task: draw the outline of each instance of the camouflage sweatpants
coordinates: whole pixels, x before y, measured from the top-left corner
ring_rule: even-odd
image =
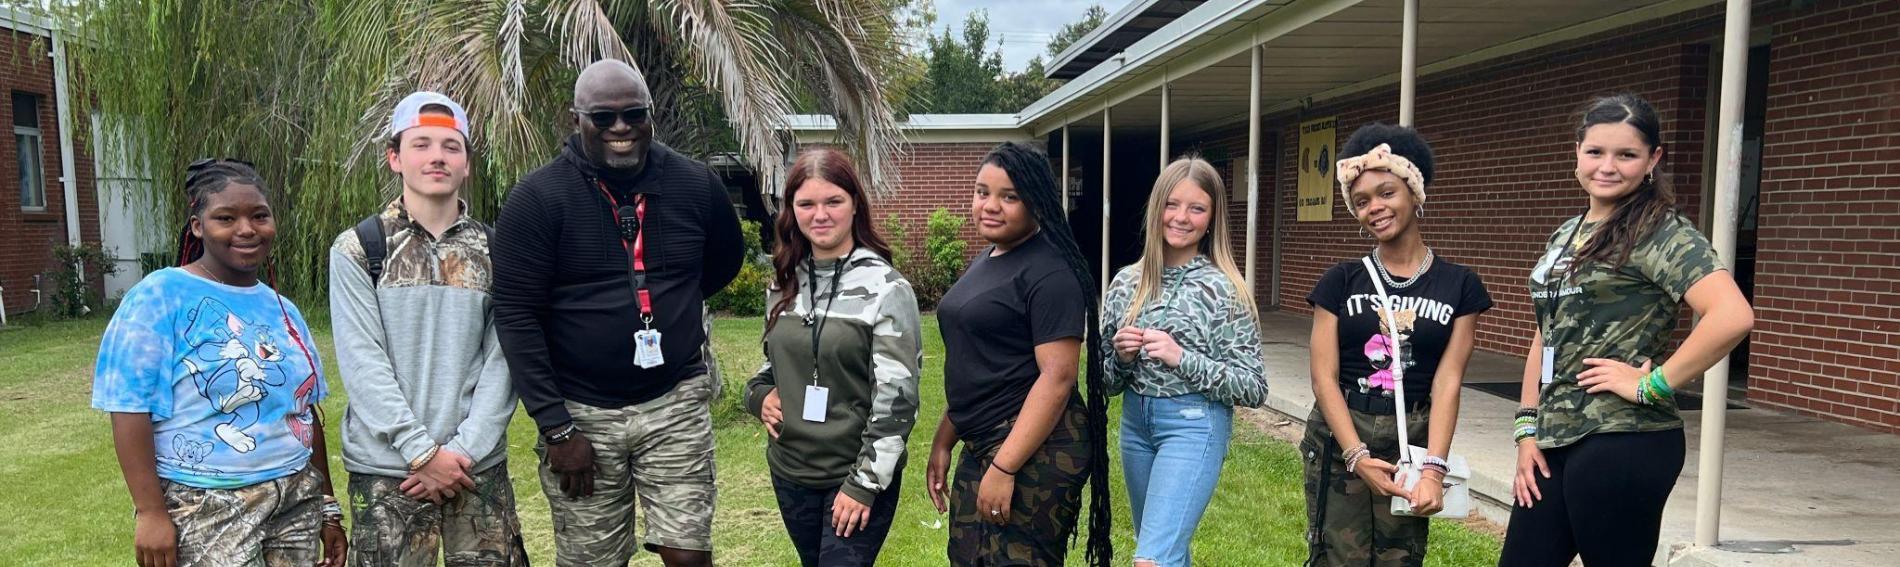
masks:
[[[528,562],[522,545],[513,489],[505,462],[473,475],[474,489],[462,491],[442,505],[412,498],[399,489],[405,478],[351,473],[348,484],[353,522],[350,540],[351,565],[358,567],[434,567],[439,557],[445,567],[506,566],[526,566]]]
[[[1356,474],[1346,472],[1339,444],[1316,406],[1308,417],[1306,434],[1300,445],[1308,519],[1309,564],[1316,566],[1351,566],[1408,567],[1421,565],[1426,552],[1429,524],[1428,518],[1395,516],[1390,513],[1390,496],[1377,496]],[[1366,444],[1373,457],[1393,462],[1398,456],[1396,416],[1368,414],[1348,409],[1360,440]],[[1421,442],[1427,438],[1429,412],[1418,411],[1407,414],[1408,436]]]
[[[316,564],[321,557],[320,527],[323,486],[328,480],[312,466],[305,466],[303,470],[281,478],[234,489],[208,489],[192,487],[169,481],[161,481],[167,510],[177,529],[177,565],[182,567],[203,566],[214,567],[307,566]]]
[[[976,502],[981,481],[1014,422],[1007,422],[986,436],[986,443],[969,442],[969,436],[953,475],[953,493],[951,498],[948,555],[950,563],[957,566],[1063,566],[1071,535],[1076,528],[1090,467],[1090,442],[1085,409],[1073,398],[1053,430],[1034,455],[1017,471],[1008,522],[1000,525],[986,521]]]
[[[598,408],[569,400],[565,404],[574,422],[594,448],[596,471],[593,495],[572,499],[561,491],[559,476],[548,467],[546,447],[537,441],[536,452],[540,459],[539,476],[552,513],[558,566],[625,565],[634,553],[635,499],[646,513],[644,547],[653,552],[659,547],[710,552],[715,496],[714,440],[709,406],[715,387],[707,374],[682,379],[670,392],[648,402],[617,408]]]

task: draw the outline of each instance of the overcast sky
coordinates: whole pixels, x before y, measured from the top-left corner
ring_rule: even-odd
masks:
[[[1101,4],[1111,15],[1126,4],[1129,0],[934,0],[938,18],[935,34],[948,27],[954,37],[959,37],[964,19],[973,10],[987,10],[989,17],[991,49],[1000,48],[1005,69],[1019,72],[1035,55],[1044,54],[1048,41],[1061,26],[1079,20],[1087,7],[1093,4]]]

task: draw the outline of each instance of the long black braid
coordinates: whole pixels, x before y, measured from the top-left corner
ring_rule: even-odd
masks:
[[[187,166],[184,184],[184,191],[187,204],[187,217],[178,237],[177,256],[178,266],[184,266],[200,258],[204,251],[202,239],[192,234],[190,222],[204,211],[208,195],[220,193],[233,183],[250,185],[264,191],[266,186],[260,175],[249,162],[227,158],[196,160]]]
[[[1019,196],[1028,206],[1042,232],[1057,249],[1082,287],[1088,323],[1085,344],[1087,355],[1085,367],[1087,419],[1091,437],[1089,482],[1090,494],[1086,559],[1090,565],[1105,566],[1112,562],[1113,550],[1110,535],[1112,512],[1110,505],[1109,462],[1107,451],[1107,418],[1108,396],[1101,375],[1100,329],[1096,323],[1099,319],[1099,299],[1091,265],[1075,239],[1062,207],[1062,197],[1048,159],[1044,153],[1034,147],[1005,141],[985,156],[983,164],[997,166],[1007,173]]]

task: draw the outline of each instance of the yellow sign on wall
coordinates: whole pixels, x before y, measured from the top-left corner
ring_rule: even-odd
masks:
[[[1297,221],[1332,221],[1334,186],[1334,167],[1336,158],[1335,131],[1337,116],[1305,122],[1300,125]]]

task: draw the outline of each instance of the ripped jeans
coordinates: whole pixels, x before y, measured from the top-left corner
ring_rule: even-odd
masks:
[[[1132,558],[1151,560],[1163,567],[1190,565],[1189,544],[1216,487],[1232,433],[1233,407],[1212,401],[1197,393],[1171,397],[1150,397],[1128,391],[1123,400],[1121,445],[1125,481],[1136,532],[1136,548]]]

